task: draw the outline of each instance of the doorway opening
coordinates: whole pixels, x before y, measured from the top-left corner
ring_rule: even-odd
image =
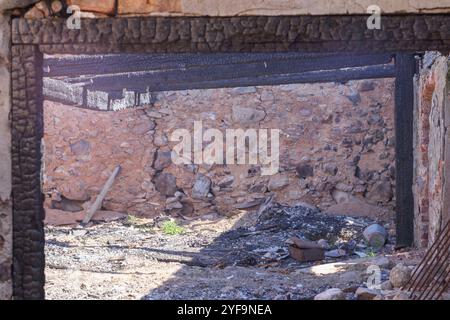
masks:
[[[44,56],[43,103],[44,123],[43,186],[46,216],[46,298],[177,299],[308,299],[330,287],[350,287],[363,281],[364,273],[376,256],[393,253],[395,244],[395,81],[392,55],[286,54]],[[242,130],[244,134],[244,160],[239,162],[237,151],[229,164],[227,130]],[[379,248],[369,246],[362,232],[375,222],[386,231],[386,244]],[[319,257],[305,257],[292,251],[292,238],[320,243]],[[98,209],[86,225],[80,226],[117,165],[121,168]],[[271,163],[251,162],[252,143],[257,143],[257,154],[263,146],[260,133],[267,129],[269,151]],[[184,139],[190,139],[187,162],[175,163],[172,154]],[[195,130],[201,125],[201,162],[195,154]],[[219,139],[224,148],[214,149],[212,162],[207,162],[205,151]],[[192,134],[180,140],[176,134],[180,129]],[[316,271],[335,267],[344,260],[341,270]],[[355,258],[367,258],[355,269]],[[204,136],[211,129],[216,130],[214,138]],[[279,142],[276,148],[271,143],[275,138]]]

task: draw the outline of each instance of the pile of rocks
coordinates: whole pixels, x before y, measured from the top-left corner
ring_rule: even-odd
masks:
[[[360,286],[353,286],[341,289],[339,288],[332,288],[320,293],[313,298],[316,300],[409,300],[409,296],[408,293],[401,290],[403,286],[407,283],[410,278],[413,267],[399,263],[393,267],[393,263],[386,257],[380,256],[369,265],[368,269],[368,279],[366,283]]]

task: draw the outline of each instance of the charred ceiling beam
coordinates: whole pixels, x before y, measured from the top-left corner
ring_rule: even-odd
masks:
[[[277,85],[299,83],[342,82],[353,80],[383,78],[395,77],[395,69],[394,65],[377,65],[370,66],[329,70],[312,71],[300,73],[264,74],[254,75],[243,72],[239,75],[221,73],[210,69],[210,73],[205,74],[204,70],[196,71],[182,72],[177,75],[171,72],[116,75],[93,78],[91,84],[87,86],[89,90],[103,91],[112,92],[125,90],[142,92],[149,91],[166,91],[196,89],[204,89],[234,87],[266,85]]]
[[[202,68],[221,67],[229,69],[245,67],[256,72],[263,70],[269,72],[273,70],[297,72],[302,72],[318,70],[338,69],[342,68],[383,64],[389,63],[392,59],[392,54],[366,54],[362,55],[342,54],[314,54],[292,52],[288,53],[256,53],[252,54],[244,53],[193,54],[135,54],[80,56],[75,56],[48,58],[44,60],[44,77],[77,77],[83,75],[99,75],[108,74],[153,71],[184,70]]]

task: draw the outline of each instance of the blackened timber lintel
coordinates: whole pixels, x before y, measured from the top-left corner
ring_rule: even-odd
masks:
[[[56,77],[65,76],[70,78],[88,75],[97,75],[146,71],[193,70],[203,69],[207,74],[210,68],[216,68],[225,67],[238,69],[245,66],[255,73],[273,69],[288,68],[287,70],[301,72],[383,64],[391,62],[393,55],[388,53],[378,54],[335,54],[289,52],[285,53],[227,53],[205,54],[126,54],[110,55],[76,56],[49,58],[44,60],[44,77]]]
[[[130,91],[167,91],[197,89],[205,89],[235,87],[252,86],[277,85],[300,83],[346,82],[352,80],[384,78],[391,78],[395,76],[395,67],[392,65],[383,65],[379,66],[372,66],[335,70],[315,71],[302,73],[286,74],[277,74],[265,75],[257,77],[243,77],[227,79],[216,79],[210,78],[202,81],[201,79],[191,80],[188,78],[183,81],[163,81],[164,78],[157,75],[137,75],[136,77],[122,76],[112,76],[108,78],[102,78],[94,79],[92,84],[88,86],[90,90],[121,92],[124,88]]]

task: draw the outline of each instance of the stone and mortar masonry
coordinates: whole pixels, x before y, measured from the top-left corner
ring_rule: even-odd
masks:
[[[11,290],[12,243],[12,215],[11,192],[11,151],[10,120],[9,121],[10,110],[10,20],[8,16],[4,15],[0,11],[0,299],[9,299],[12,293]]]
[[[394,1],[388,0],[363,0],[343,1],[313,0],[205,0],[116,0],[93,1],[89,0],[67,0],[67,3],[80,5],[81,10],[110,15],[115,14],[117,2],[117,14],[122,15],[182,15],[215,16],[258,15],[296,15],[311,14],[316,15],[339,14],[366,14],[369,5],[377,4],[386,13],[406,13],[419,12],[423,13],[450,12],[450,5],[444,0],[398,0]]]
[[[380,218],[391,218],[394,201],[394,182],[393,79],[354,81],[344,85],[334,83],[303,85],[299,84],[291,85],[183,91],[153,93],[155,103],[144,107],[113,112],[90,111],[46,101],[44,107],[45,121],[45,167],[44,190],[47,195],[47,208],[73,210],[73,199],[86,208],[85,201],[93,200],[117,163],[124,169],[104,202],[104,209],[142,216],[153,216],[166,213],[174,215],[197,216],[211,214],[228,215],[240,209],[255,209],[271,192],[276,195],[276,201],[292,205],[301,202],[316,206],[331,213],[365,215]],[[169,137],[174,130],[182,128],[193,132],[194,121],[202,121],[204,130],[211,128],[218,129],[225,135],[225,129],[281,129],[280,144],[280,171],[272,176],[261,176],[261,166],[254,165],[176,165],[171,162],[171,151],[175,143],[171,143]]]
[[[448,109],[448,57],[435,52],[431,52],[426,54],[423,60],[423,67],[415,81],[416,100],[415,111],[415,179],[413,187],[415,202],[415,237],[416,245],[420,247],[426,247],[432,244],[439,231],[448,217],[449,203],[450,159],[449,134],[450,115]]]

